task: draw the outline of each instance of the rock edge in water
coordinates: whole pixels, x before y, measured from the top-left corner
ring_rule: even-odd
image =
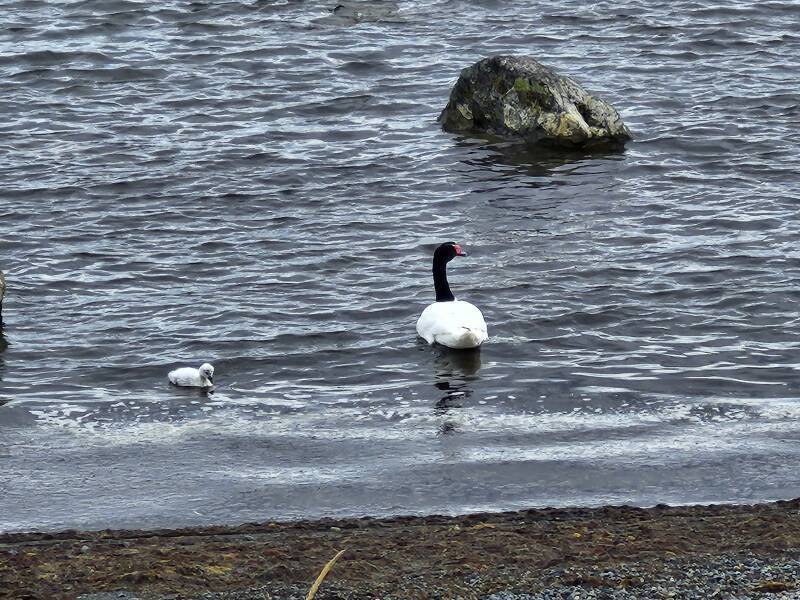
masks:
[[[608,103],[589,94],[575,81],[543,65],[530,56],[495,56],[482,60],[463,70],[451,92],[449,102],[438,118],[445,132],[483,132],[536,144],[573,149],[604,147],[622,147],[632,136],[616,110]]]

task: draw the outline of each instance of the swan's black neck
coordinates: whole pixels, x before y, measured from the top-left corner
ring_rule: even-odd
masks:
[[[432,269],[437,302],[455,301],[455,298],[450,289],[446,273],[447,257],[435,255]]]

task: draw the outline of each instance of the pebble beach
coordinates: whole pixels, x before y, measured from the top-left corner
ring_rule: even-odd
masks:
[[[322,567],[340,550],[345,550],[314,597],[318,600],[429,598],[497,600],[711,598],[800,598],[800,500],[767,504],[637,508],[619,507],[548,509],[449,516],[345,519],[167,530],[110,530],[93,532],[23,533],[0,535],[0,598],[17,600],[37,598],[95,600],[303,600]]]

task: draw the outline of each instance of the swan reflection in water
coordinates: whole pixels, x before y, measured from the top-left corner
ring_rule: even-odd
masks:
[[[434,367],[434,386],[443,394],[434,406],[434,414],[444,418],[438,430],[439,434],[448,434],[457,431],[457,424],[447,417],[453,409],[458,409],[462,407],[462,401],[473,394],[472,382],[478,378],[476,374],[481,366],[480,349],[456,350],[440,346],[435,346],[433,363]]]
[[[0,322],[0,382],[2,382],[3,377],[3,373],[5,370],[4,358],[3,360],[2,353],[8,348],[8,342],[3,331],[2,325]],[[0,407],[9,402],[10,398],[4,398],[3,395],[0,395]]]

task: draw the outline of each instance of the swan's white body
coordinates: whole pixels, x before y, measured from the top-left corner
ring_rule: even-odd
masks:
[[[486,323],[480,310],[469,302],[454,300],[435,302],[424,309],[417,322],[417,334],[431,344],[437,343],[455,349],[477,348],[488,338]]]
[[[205,362],[199,369],[188,367],[179,368],[168,373],[168,378],[171,383],[178,386],[189,387],[213,387],[213,379],[214,367]]]

